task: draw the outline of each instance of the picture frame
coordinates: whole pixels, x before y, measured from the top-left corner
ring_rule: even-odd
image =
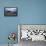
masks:
[[[18,27],[18,35],[19,41],[18,39],[19,42],[23,40],[27,40],[25,41],[29,40],[34,41],[46,41],[46,24],[19,24]],[[26,32],[25,33],[25,31],[26,31]],[[28,31],[28,32],[27,33],[27,31]],[[39,36],[38,37],[38,35],[39,35]]]
[[[18,16],[18,8],[16,7],[4,7],[4,16]]]

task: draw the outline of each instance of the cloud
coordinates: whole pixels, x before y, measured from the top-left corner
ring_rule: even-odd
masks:
[[[6,8],[6,11],[16,11],[16,8]]]

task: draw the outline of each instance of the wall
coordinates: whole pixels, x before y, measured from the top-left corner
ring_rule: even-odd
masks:
[[[46,24],[46,0],[0,0],[0,44],[4,44],[9,42],[8,41],[7,37],[9,33],[9,32],[13,31],[11,32],[18,32],[17,28],[17,24]],[[16,17],[4,17],[4,7],[18,7],[18,16]],[[17,40],[16,41],[17,43]]]

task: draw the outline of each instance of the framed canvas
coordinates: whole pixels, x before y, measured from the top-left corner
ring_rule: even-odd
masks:
[[[41,24],[34,24],[36,25],[32,24],[22,24],[18,25],[18,33],[20,33],[19,37],[20,35],[19,39],[21,39],[19,41],[23,40],[27,40],[36,41],[46,41],[46,25],[44,24],[39,25]]]
[[[18,8],[16,7],[5,7],[4,10],[4,16],[17,16],[17,14]]]

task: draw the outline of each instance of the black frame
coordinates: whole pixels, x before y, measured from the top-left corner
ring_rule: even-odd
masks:
[[[16,7],[4,7],[4,16],[14,16],[18,16],[18,8]],[[9,15],[6,13],[6,8],[16,8],[15,14],[14,12],[13,15],[11,15],[13,14]],[[10,13],[9,12],[9,14],[10,14]]]

